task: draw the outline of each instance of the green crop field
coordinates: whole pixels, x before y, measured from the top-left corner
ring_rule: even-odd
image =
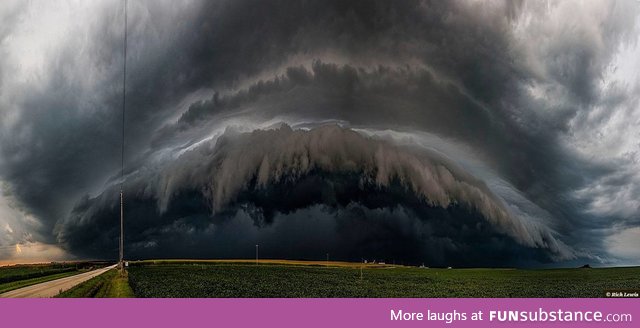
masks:
[[[247,262],[226,263],[222,262],[178,262],[162,261],[133,264],[129,269],[129,283],[136,297],[602,297],[605,289],[640,289],[640,267],[626,268],[524,270],[514,269],[429,269],[410,267],[365,267],[362,271],[359,264],[323,267],[272,263],[251,264]]]
[[[0,267],[0,284],[10,282],[34,278],[71,271],[75,271],[76,269],[75,265],[71,264],[35,264],[33,265],[17,265]]]

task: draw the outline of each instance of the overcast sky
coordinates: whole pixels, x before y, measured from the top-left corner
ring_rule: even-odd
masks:
[[[120,178],[124,11],[124,1],[8,1],[0,2],[0,263],[117,257],[120,183],[125,182],[126,258],[195,257],[251,257],[258,242],[265,257],[321,259],[328,253],[341,260],[380,259],[448,266],[557,266],[590,263],[597,265],[640,265],[640,2],[633,0],[603,1],[129,1],[125,133],[125,179]]]

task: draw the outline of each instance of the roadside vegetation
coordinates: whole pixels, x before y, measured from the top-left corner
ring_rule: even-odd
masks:
[[[126,271],[124,276],[121,276],[117,269],[112,269],[99,276],[93,278],[66,291],[58,295],[57,297],[68,298],[126,298],[135,297],[128,283],[128,277]]]
[[[117,269],[112,269],[99,276],[93,278],[66,291],[55,297],[68,298],[111,298],[134,297],[133,293],[129,287],[127,273],[122,277]]]

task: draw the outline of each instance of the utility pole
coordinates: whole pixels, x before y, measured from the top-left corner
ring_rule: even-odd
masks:
[[[329,253],[326,253],[326,264],[328,267],[329,263]]]
[[[124,0],[124,30],[123,53],[123,74],[122,105],[122,122],[121,167],[120,203],[120,229],[119,252],[119,266],[122,274],[124,274],[124,200],[124,194],[123,190],[124,182],[124,148],[125,126],[126,92],[126,75],[127,43],[127,0]]]
[[[256,244],[256,265],[258,265],[258,260],[259,258],[258,256],[259,252],[258,254],[259,250],[259,246],[260,245]]]
[[[119,256],[119,266],[121,271],[125,270],[124,269],[124,264],[123,260],[124,256],[124,241],[123,220],[123,214],[124,210],[123,205],[123,191],[121,188],[120,195],[120,235]]]

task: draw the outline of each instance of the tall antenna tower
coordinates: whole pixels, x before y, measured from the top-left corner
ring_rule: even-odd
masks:
[[[124,49],[123,72],[122,107],[122,122],[121,167],[120,203],[120,228],[119,251],[119,267],[122,273],[124,270],[124,205],[123,201],[124,195],[123,191],[124,179],[124,155],[125,119],[126,97],[126,71],[127,49],[127,0],[124,0],[124,38],[123,51]]]

